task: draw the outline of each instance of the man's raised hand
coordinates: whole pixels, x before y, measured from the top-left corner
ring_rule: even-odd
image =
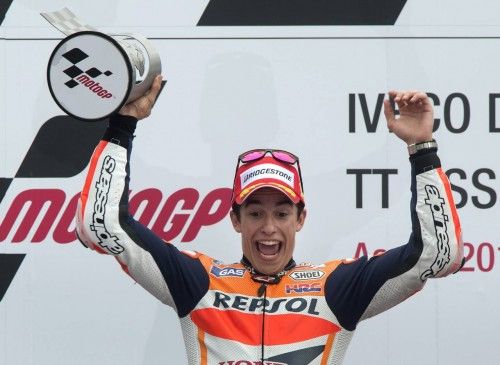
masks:
[[[389,130],[409,145],[432,140],[432,133],[434,120],[433,115],[433,106],[425,93],[418,91],[389,91],[389,97],[394,100],[398,107],[400,115],[396,118],[389,99],[384,100],[384,112]]]
[[[134,101],[130,103],[125,105],[120,109],[119,114],[132,116],[140,120],[145,118],[149,116],[153,107],[161,87],[162,75],[157,75],[154,80],[150,89],[142,96]]]

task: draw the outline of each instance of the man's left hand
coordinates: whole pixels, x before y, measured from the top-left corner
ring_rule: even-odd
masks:
[[[417,91],[389,91],[389,97],[395,100],[398,107],[400,114],[398,118],[395,117],[394,111],[389,100],[384,100],[384,112],[389,130],[409,145],[432,140],[432,133],[434,121],[433,114],[433,106],[425,93]]]

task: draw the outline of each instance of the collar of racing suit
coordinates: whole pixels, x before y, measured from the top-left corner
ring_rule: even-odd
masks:
[[[258,296],[262,296],[264,290],[267,284],[275,284],[279,283],[281,279],[286,273],[288,271],[292,269],[296,266],[296,262],[292,258],[287,264],[284,269],[276,274],[272,275],[268,275],[260,273],[254,268],[249,260],[245,256],[244,255],[240,261],[250,273],[253,280],[262,284],[258,291]]]

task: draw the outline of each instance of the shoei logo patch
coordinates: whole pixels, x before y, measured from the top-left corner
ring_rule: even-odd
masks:
[[[103,72],[95,67],[92,67],[85,71],[76,66],[80,62],[89,57],[85,52],[78,48],[74,48],[62,55],[62,56],[74,65],[62,71],[71,78],[71,79],[64,84],[69,88],[73,88],[81,84],[86,87],[97,96],[103,99],[108,99],[112,97],[112,93],[105,89],[100,83],[93,80],[102,74],[106,76],[109,76],[113,74],[110,70]]]
[[[292,279],[297,280],[307,280],[318,279],[324,276],[324,272],[320,270],[309,270],[307,271],[295,271],[293,272],[289,275]]]
[[[294,186],[294,177],[292,173],[286,169],[276,165],[272,164],[262,164],[253,167],[240,174],[241,187],[242,189],[256,180],[261,179],[276,179],[281,181],[292,187]]]
[[[217,277],[243,277],[244,275],[245,270],[240,268],[235,268],[229,267],[225,268],[221,268],[214,266],[212,266],[211,271],[211,273]]]

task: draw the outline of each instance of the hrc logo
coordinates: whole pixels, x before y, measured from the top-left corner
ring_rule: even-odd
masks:
[[[286,294],[297,293],[298,293],[321,292],[322,288],[321,289],[320,283],[305,283],[301,284],[287,284],[285,288],[285,290]]]

